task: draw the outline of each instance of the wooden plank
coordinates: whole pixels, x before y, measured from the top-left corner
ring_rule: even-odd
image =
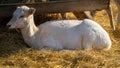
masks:
[[[66,12],[75,11],[79,11],[94,10],[98,10],[105,9],[109,7],[109,0],[75,0],[73,1],[55,1],[54,3],[54,1],[43,3],[35,3],[27,4],[23,3],[15,4],[1,4],[0,7],[0,17],[7,17],[12,16],[13,11],[14,11],[17,6],[26,5],[30,7],[33,7],[37,9],[35,10],[37,10],[35,14],[37,15],[47,13],[59,13],[63,12],[61,13]]]

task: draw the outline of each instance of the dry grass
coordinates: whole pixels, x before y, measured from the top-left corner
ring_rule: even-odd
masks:
[[[63,51],[49,51],[51,50],[46,51],[42,51],[36,50],[26,47],[26,44],[25,44],[21,35],[18,31],[17,33],[16,30],[9,30],[5,27],[4,26],[0,26],[0,68],[120,68],[120,30],[118,27],[117,30],[114,32],[113,33],[109,24],[109,19],[106,12],[103,10],[104,11],[97,12],[97,14],[95,16],[95,20],[105,28],[110,35],[111,38],[113,43],[112,48],[108,51],[97,51],[93,50],[89,51],[75,51],[77,50],[71,51],[67,51],[69,50]],[[113,5],[112,5],[114,8],[114,15],[116,19],[117,13],[116,15],[117,10],[115,6]],[[69,15],[71,16],[70,13]]]

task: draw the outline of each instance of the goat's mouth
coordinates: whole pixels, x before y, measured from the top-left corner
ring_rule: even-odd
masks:
[[[15,29],[13,27],[9,27],[9,29]]]
[[[8,23],[6,24],[9,29],[11,27],[10,23]]]
[[[6,26],[10,29],[11,29],[11,25],[6,24],[8,25]]]
[[[6,26],[10,29],[13,29],[16,28],[11,25],[6,24],[8,25]]]
[[[14,29],[16,27],[14,26],[9,23],[8,22],[7,27],[10,29]]]
[[[8,25],[8,29],[24,29],[24,27],[11,25]]]
[[[7,25],[8,28],[12,27],[10,26],[12,25]]]
[[[9,26],[7,27],[10,29],[15,29],[13,27]]]

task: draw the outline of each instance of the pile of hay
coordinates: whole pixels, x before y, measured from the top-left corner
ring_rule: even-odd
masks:
[[[97,21],[101,26],[105,28],[110,35],[112,42],[112,48],[108,51],[107,52],[103,51],[97,51],[93,50],[89,51],[80,51],[82,50],[75,51],[77,50],[71,51],[53,51],[47,50],[49,51],[41,51],[32,49],[27,47],[27,46],[24,42],[22,36],[19,31],[20,30],[10,30],[5,26],[0,25],[0,67],[3,68],[30,68],[28,67],[35,68],[42,68],[40,67],[47,68],[82,68],[111,68],[109,67],[114,68],[120,67],[120,30],[118,27],[117,30],[114,32],[113,32],[110,26],[109,18],[105,10],[96,13],[95,17],[95,21]],[[116,19],[117,13],[116,15],[117,9],[115,8],[114,9],[113,13],[114,12],[115,21],[116,23]],[[67,15],[71,17],[75,19],[77,19],[70,13]],[[115,6],[113,4],[113,7],[115,7]]]

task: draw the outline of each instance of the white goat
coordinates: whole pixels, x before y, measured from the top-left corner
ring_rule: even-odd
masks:
[[[74,20],[68,20],[50,21],[46,22],[38,27],[34,24],[33,14],[35,13],[35,9],[34,8],[30,8],[26,6],[20,6],[22,7],[17,7],[13,15],[13,17],[7,25],[9,25],[11,29],[15,28],[19,28],[21,30],[24,40],[29,46],[38,49],[43,49],[41,48],[49,49],[47,48],[59,50],[64,49],[82,49],[89,50],[93,49],[102,50],[107,50],[111,48],[111,41],[108,34],[100,25],[93,21],[88,19],[82,20],[84,21]]]

